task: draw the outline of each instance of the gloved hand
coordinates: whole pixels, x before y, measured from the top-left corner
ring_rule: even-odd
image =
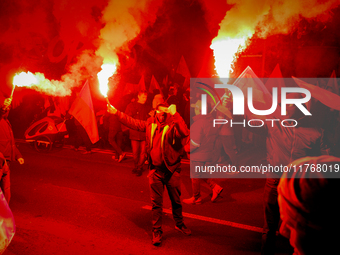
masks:
[[[176,105],[173,104],[168,107],[168,112],[172,115],[174,115],[176,112]]]
[[[4,101],[3,105],[3,109],[7,109],[11,104],[12,100],[12,98],[6,98]]]
[[[107,107],[107,112],[111,114],[116,114],[117,113],[117,109],[113,106],[110,104],[108,104]]]

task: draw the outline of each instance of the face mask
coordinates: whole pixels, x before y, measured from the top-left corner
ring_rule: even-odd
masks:
[[[157,111],[156,117],[159,123],[164,123],[166,119],[167,115],[165,112],[159,112]]]

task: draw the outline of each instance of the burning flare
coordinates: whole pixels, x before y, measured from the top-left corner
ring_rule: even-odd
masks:
[[[215,69],[217,73],[220,78],[229,78],[232,70],[232,64],[236,53],[245,49],[246,45],[246,40],[249,38],[245,36],[246,37],[238,38],[240,39],[234,38],[224,38],[220,39],[217,37],[214,39],[210,47],[212,49],[213,49],[215,61]]]
[[[22,72],[18,74],[16,74],[13,78],[13,84],[14,86],[25,87],[30,87],[35,84],[38,84],[38,80],[35,75],[30,72],[24,73],[26,72]]]
[[[103,64],[101,67],[102,69],[97,75],[99,83],[99,89],[102,95],[106,98],[108,97],[107,94],[109,89],[108,85],[109,79],[116,71],[117,67],[116,68],[116,64]]]
[[[50,80],[45,78],[44,74],[40,73],[36,73],[34,74],[30,72],[23,72],[16,74],[13,78],[13,84],[14,86],[23,87],[28,87],[42,93],[53,96],[63,96],[70,95],[71,91],[69,87],[63,82],[54,80]]]
[[[213,41],[211,47],[214,51],[215,61],[215,67],[217,74],[221,77],[228,77],[231,69],[230,67],[234,61],[233,57],[239,51],[243,51],[246,47],[245,42],[256,33],[259,37],[264,39],[271,35],[280,34],[288,34],[292,32],[296,29],[298,23],[304,18],[308,20],[314,20],[320,22],[325,22],[331,18],[332,14],[331,10],[339,5],[340,1],[336,0],[316,0],[304,1],[288,0],[276,1],[260,0],[256,1],[252,0],[228,0],[227,2],[230,7],[225,16],[219,25],[219,29],[217,37]],[[201,0],[207,12],[207,17],[211,17],[207,22],[213,27],[210,22],[215,20],[213,17],[219,16],[216,11],[225,9],[225,1],[221,1]]]

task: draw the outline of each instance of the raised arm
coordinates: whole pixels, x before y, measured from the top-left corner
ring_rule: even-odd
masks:
[[[177,133],[176,131],[176,136],[182,138],[186,137],[190,135],[190,131],[187,127],[187,126],[185,122],[178,112],[177,112],[172,116],[173,120],[173,121],[176,127]]]
[[[2,116],[5,116],[8,111],[12,101],[12,98],[7,98],[2,102],[0,102],[0,119],[4,117]]]
[[[114,114],[117,115],[118,118],[121,123],[132,129],[143,132],[147,132],[146,131],[147,122],[142,120],[135,119],[122,112],[118,111],[114,106],[110,105],[107,106],[107,110],[110,114]]]

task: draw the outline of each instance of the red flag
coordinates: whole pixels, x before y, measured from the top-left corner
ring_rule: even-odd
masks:
[[[208,69],[203,65],[205,64],[203,64],[198,74],[197,75],[198,78],[206,78],[212,76],[208,73]]]
[[[146,89],[145,83],[144,79],[144,76],[143,74],[138,84],[138,92],[143,90],[144,92]]]
[[[215,58],[214,57],[212,51],[207,51],[203,59],[202,63],[203,63],[199,72],[196,77],[201,78],[209,78],[213,76],[211,75],[217,72],[213,69],[214,65],[213,63]]]
[[[211,59],[211,57],[206,54],[206,55],[203,62],[199,72],[196,77],[201,78],[209,78],[213,76],[211,75],[215,73],[215,70],[211,67],[215,65],[211,62],[210,57]],[[214,58],[212,56],[213,60]]]
[[[8,246],[14,236],[16,230],[14,218],[12,213],[4,196],[0,188],[0,254],[2,254]]]
[[[339,90],[336,78],[336,76],[334,69],[329,80],[327,84],[327,88],[331,88],[332,90],[335,94],[339,94]]]
[[[241,74],[233,84],[241,89],[244,95],[248,95],[247,90],[250,86],[253,90],[253,101],[256,102],[266,105],[270,104],[271,102],[271,95],[268,90],[257,76],[249,66],[248,66]]]
[[[248,66],[241,74],[233,84],[241,89],[244,95],[248,95],[247,91],[248,87],[254,88],[253,89],[253,98],[254,102],[257,102],[263,104],[270,104],[271,102],[271,95],[268,90],[257,76],[249,66]]]
[[[245,98],[244,98],[246,103],[248,99],[247,97],[248,95],[247,89],[251,87],[252,89],[252,102],[255,109],[260,110],[267,110],[271,108],[272,104],[272,96],[262,82],[253,71],[253,70],[248,66],[241,74],[233,84],[241,89]],[[248,117],[253,117],[255,116],[260,119],[269,116],[257,116],[249,112],[247,113]],[[278,111],[278,106],[276,111]]]
[[[305,88],[311,92],[311,96],[316,99],[318,100],[325,105],[333,109],[340,111],[340,96],[337,95],[327,90],[311,84],[309,84],[295,77],[292,77],[295,81],[300,87]]]
[[[179,63],[177,68],[176,73],[181,74],[185,79],[183,85],[184,88],[186,88],[190,86],[190,79],[191,75],[185,60],[183,56],[182,56]]]
[[[88,82],[87,80],[75,101],[73,103],[69,111],[70,114],[74,116],[85,129],[92,143],[96,143],[99,139],[98,130],[94,111],[92,101],[91,95]]]
[[[156,89],[159,90],[160,94],[162,94],[163,98],[164,96],[162,90],[159,85],[159,84],[154,76],[152,74],[151,83],[150,81],[149,91],[150,93],[154,93],[155,88]]]
[[[270,76],[265,85],[266,85],[266,88],[270,91],[268,92],[272,93],[272,88],[274,87],[278,88],[278,93],[280,92],[282,87],[286,87],[285,86],[282,74],[280,69],[279,64],[277,64]]]
[[[283,78],[279,65],[280,64],[277,64],[274,69],[269,78]]]

